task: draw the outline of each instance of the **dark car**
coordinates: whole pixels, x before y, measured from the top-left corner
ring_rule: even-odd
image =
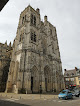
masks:
[[[79,97],[80,93],[80,92],[78,88],[73,88],[75,89],[69,89],[72,93],[73,96]]]
[[[72,92],[73,96],[79,97],[80,92],[79,92],[78,88],[74,88],[76,89],[73,89],[73,94]]]

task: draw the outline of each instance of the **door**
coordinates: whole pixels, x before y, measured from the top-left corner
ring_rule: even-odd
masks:
[[[47,92],[47,78],[45,78],[45,89]]]
[[[31,90],[33,93],[33,77],[31,77]]]

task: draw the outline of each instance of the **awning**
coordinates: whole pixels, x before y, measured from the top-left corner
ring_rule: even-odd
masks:
[[[72,85],[75,86],[76,86],[76,84]]]

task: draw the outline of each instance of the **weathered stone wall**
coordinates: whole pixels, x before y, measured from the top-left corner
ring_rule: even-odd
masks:
[[[38,8],[36,11],[30,6],[28,6],[20,15],[19,26],[18,24],[17,34],[13,44],[13,50],[12,57],[11,61],[14,62],[14,66],[12,66],[12,62],[10,65],[9,76],[8,75],[7,87],[6,91],[9,91],[9,84],[12,85],[11,88],[12,92],[17,92],[24,88],[28,93],[39,93],[40,91],[40,84],[43,92],[52,92],[54,88],[57,91],[61,90],[63,88],[61,84],[64,84],[62,73],[62,66],[61,62],[59,49],[57,36],[56,29],[53,25],[48,22],[47,17],[46,15],[44,18],[44,22],[42,22],[40,18],[40,13]],[[32,23],[35,17],[36,17],[36,19],[32,25]],[[35,33],[36,37],[34,40],[33,38]],[[9,78],[14,78],[11,80],[9,80]],[[34,17],[32,20],[32,16]]]
[[[11,57],[12,48],[11,47],[11,42],[8,47],[7,42],[4,44],[0,43],[0,89],[1,93],[3,90],[4,92],[6,88],[6,84],[9,70],[10,63]]]

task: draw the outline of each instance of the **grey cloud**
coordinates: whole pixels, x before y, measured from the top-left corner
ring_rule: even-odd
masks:
[[[80,68],[80,46],[79,48],[80,42],[80,29],[79,31],[80,23],[80,0],[10,0],[6,6],[5,7],[0,14],[0,42],[2,42],[6,41],[7,38],[8,42],[11,40],[12,41],[16,35],[17,28],[19,20],[20,13],[22,12],[30,3],[32,7],[36,9],[36,8],[40,8],[40,10],[42,21],[44,17],[44,15],[46,15],[48,16],[48,19],[55,27],[56,25],[58,37],[60,50],[62,63],[63,67],[63,69],[66,68],[68,69],[73,68],[76,66]],[[5,37],[8,36],[10,37]]]

